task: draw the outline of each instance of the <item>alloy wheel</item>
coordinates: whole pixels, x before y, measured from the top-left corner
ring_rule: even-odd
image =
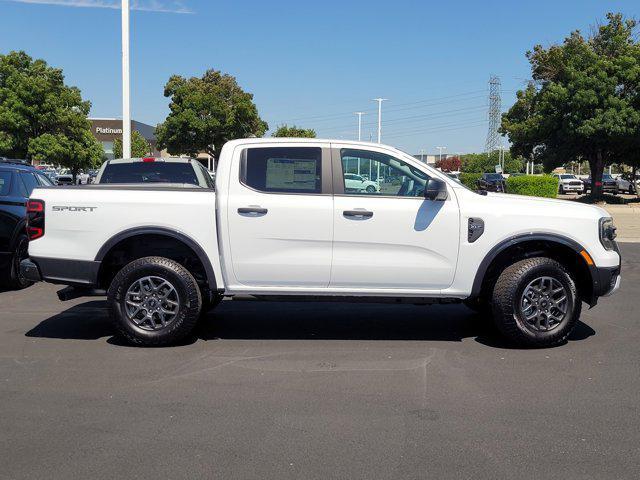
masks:
[[[569,296],[565,287],[556,278],[545,276],[536,278],[526,286],[521,296],[519,308],[522,320],[527,328],[535,332],[547,332],[552,330],[560,325],[567,315],[569,308]]]
[[[180,302],[178,294],[174,286],[163,278],[155,276],[146,276],[135,281],[129,288],[125,296],[125,310],[128,317],[133,323],[144,330],[155,331],[167,327],[175,320],[180,308]]]

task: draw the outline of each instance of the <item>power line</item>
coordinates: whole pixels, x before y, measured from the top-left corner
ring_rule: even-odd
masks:
[[[392,124],[396,124],[406,122],[411,122],[413,123],[419,120],[438,118],[450,116],[455,116],[468,114],[486,110],[486,105],[478,105],[475,106],[437,112],[433,112],[428,114],[415,115],[393,118],[389,120],[385,120],[385,125]],[[329,131],[342,130],[350,127],[350,125],[339,125],[320,129],[324,132]],[[373,127],[376,125],[374,122],[366,123],[366,122],[361,125],[364,127]]]
[[[416,105],[443,100],[447,100],[466,96],[483,92],[486,92],[486,88],[482,90],[476,90],[453,95],[432,98],[396,104],[388,109],[388,111],[403,110],[404,108],[399,107],[405,107],[411,105]],[[351,112],[335,112],[337,113],[306,116],[296,117],[290,118],[286,120],[276,121],[273,124],[279,124],[297,121],[337,118],[342,117],[347,117],[353,114]],[[363,113],[375,113],[374,108],[369,110],[364,110]]]
[[[476,96],[445,101],[435,102],[428,104],[411,106],[399,108],[391,107],[385,108],[385,113],[389,112],[394,113],[405,111],[425,108],[442,105],[449,105],[453,103],[464,101],[474,100],[482,98],[486,98],[486,95],[476,95]],[[312,122],[314,126],[319,128],[318,124],[334,122],[343,118],[351,117],[352,114],[341,114],[331,118],[318,119]],[[376,110],[362,110],[363,114],[375,114]],[[486,103],[483,107],[486,108]]]
[[[450,127],[443,127],[445,126],[419,131],[415,131],[396,134],[388,134],[385,138],[400,138],[405,136],[409,136],[413,135],[431,133],[438,133],[457,130],[480,126],[487,124],[488,120],[481,120],[470,123],[464,124],[457,123]]]

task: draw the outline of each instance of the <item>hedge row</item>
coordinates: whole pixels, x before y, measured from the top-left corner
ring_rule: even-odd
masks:
[[[482,174],[478,173],[466,173],[462,172],[459,176],[460,181],[469,188],[473,190],[477,190],[477,181],[481,178]]]
[[[506,193],[541,197],[556,198],[558,191],[558,179],[550,175],[525,175],[521,176],[511,176],[506,179]],[[459,179],[464,185],[473,190],[477,190],[477,181],[481,178],[482,174],[476,173],[464,173],[460,173]]]
[[[507,193],[531,196],[554,198],[557,196],[559,187],[558,180],[556,177],[549,175],[536,176],[530,175],[510,177],[506,179],[506,189]]]

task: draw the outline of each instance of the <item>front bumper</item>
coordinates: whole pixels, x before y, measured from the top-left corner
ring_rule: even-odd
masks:
[[[621,275],[617,275],[613,288],[608,292],[603,295],[604,297],[609,296],[613,294],[618,290],[619,290],[621,283]]]
[[[606,296],[611,295],[620,288],[621,277],[620,272],[620,266],[615,267],[597,267],[595,270],[595,277],[593,283],[593,292],[595,297]]]

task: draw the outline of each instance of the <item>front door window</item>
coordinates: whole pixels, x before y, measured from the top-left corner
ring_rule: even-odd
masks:
[[[340,152],[343,170],[344,188],[346,194],[358,194],[382,196],[415,197],[423,197],[425,185],[428,179],[426,174],[405,162],[389,155],[377,152],[357,149],[341,149]]]

